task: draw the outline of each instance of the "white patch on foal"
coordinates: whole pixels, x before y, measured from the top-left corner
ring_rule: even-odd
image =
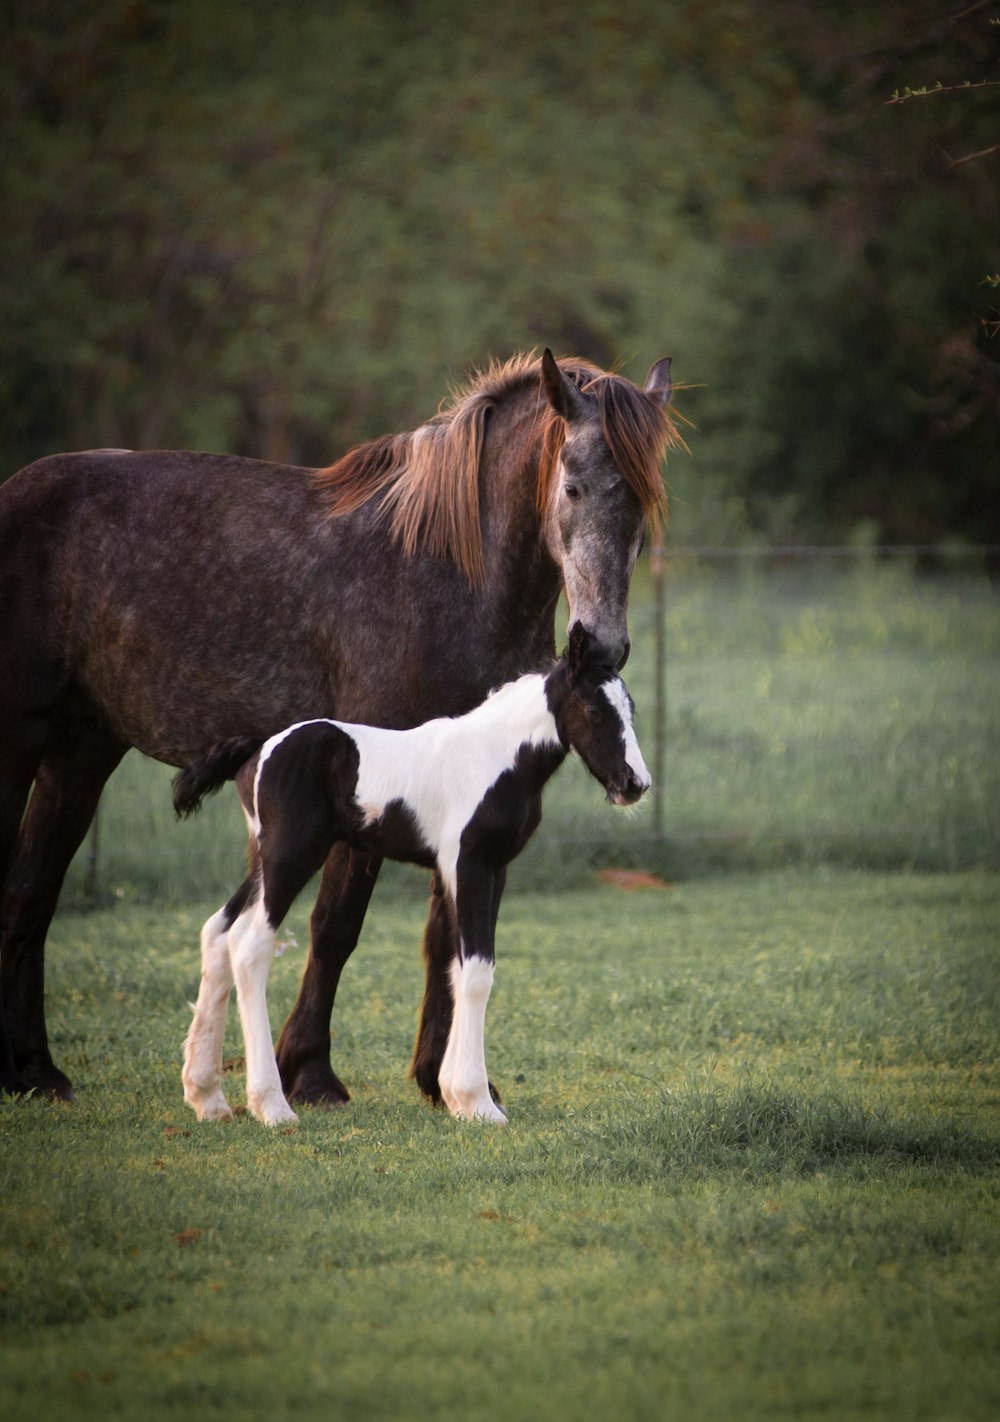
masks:
[[[201,935],[202,977],[192,1023],[184,1045],[184,1063],[182,1074],[185,1101],[195,1110],[199,1120],[230,1119],[233,1115],[222,1089],[222,1049],[230,992],[233,982],[224,909],[220,909],[204,925]]]
[[[266,990],[271,960],[275,949],[275,934],[267,920],[261,889],[226,932],[224,908],[210,918],[202,930],[202,980],[193,1020],[186,1042],[182,1077],[185,1099],[201,1120],[229,1119],[233,1115],[222,1089],[222,1048],[230,989],[235,981],[245,1048],[248,1104],[253,1115],[265,1125],[275,1125],[298,1120],[283,1093],[275,1057],[267,1011]]]
[[[485,1059],[484,1034],[486,1008],[494,980],[494,963],[479,957],[453,959],[450,971],[453,1005],[452,1023],[438,1078],[443,1100],[453,1116],[462,1119],[482,1119],[505,1125],[507,1117],[490,1095]]]
[[[267,1126],[297,1121],[297,1117],[284,1096],[275,1056],[267,1010],[266,989],[276,938],[265,911],[262,887],[258,885],[257,896],[246,907],[233,924],[228,934],[229,950],[243,1032],[246,1060],[248,1105],[255,1117]]]
[[[635,778],[646,790],[651,784],[651,777],[646,766],[635,734],[632,711],[627,692],[623,682],[619,677],[615,677],[601,685],[600,689],[617,713],[621,721],[626,761]]]
[[[513,765],[520,745],[559,744],[558,731],[546,699],[544,675],[530,673],[499,689],[476,709],[457,719],[439,718],[402,732],[337,722],[357,743],[360,759],[355,798],[369,823],[379,819],[390,802],[400,799],[413,815],[425,844],[434,854],[449,893],[455,899],[457,891],[456,870],[462,832],[486,794],[502,773]]]

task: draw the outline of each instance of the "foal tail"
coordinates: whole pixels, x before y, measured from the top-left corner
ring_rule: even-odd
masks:
[[[234,779],[241,766],[257,752],[263,743],[263,738],[247,737],[220,742],[204,757],[183,769],[173,779],[173,806],[178,817],[187,817],[197,811],[206,795],[216,793],[228,781]]]

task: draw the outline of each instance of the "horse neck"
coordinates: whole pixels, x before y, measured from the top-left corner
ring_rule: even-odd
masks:
[[[491,411],[483,446],[480,469],[480,501],[486,574],[484,595],[491,602],[496,640],[502,644],[507,626],[523,656],[522,665],[535,663],[553,656],[553,617],[562,585],[561,572],[548,550],[543,511],[538,505],[538,480],[546,413],[532,390],[513,402],[509,408],[498,407]],[[535,627],[535,636],[525,640],[526,625]]]

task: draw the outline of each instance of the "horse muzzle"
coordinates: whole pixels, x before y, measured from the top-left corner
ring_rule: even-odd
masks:
[[[607,794],[610,802],[618,806],[629,806],[638,802],[649,787],[649,781],[638,777],[630,773],[628,778],[620,784],[612,784],[607,787]]]

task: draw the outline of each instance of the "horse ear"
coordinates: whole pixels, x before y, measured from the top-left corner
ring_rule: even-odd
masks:
[[[547,397],[554,410],[568,422],[577,418],[584,412],[584,401],[578,389],[560,370],[550,350],[546,348],[543,354],[541,365],[542,378]]]
[[[569,635],[568,658],[569,667],[572,677],[577,676],[586,662],[590,644],[590,636],[578,619],[573,625]]]
[[[665,406],[670,402],[672,391],[671,364],[671,358],[667,357],[659,360],[650,368],[644,388],[644,393],[652,399]]]

